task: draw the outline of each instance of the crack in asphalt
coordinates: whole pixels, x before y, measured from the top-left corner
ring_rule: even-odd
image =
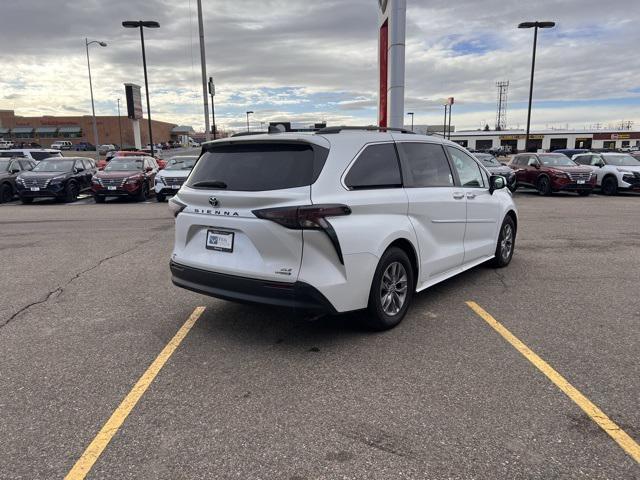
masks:
[[[4,323],[0,324],[0,329],[4,327],[10,323],[21,314],[33,307],[47,302],[52,298],[60,296],[71,283],[84,275],[100,267],[103,263],[120,256],[124,255],[133,251],[148,243],[158,237],[154,236],[137,244],[133,247],[106,257],[102,259],[95,264],[77,273],[63,284],[48,292],[44,298],[25,305],[9,317]]]
[[[494,273],[497,277],[502,285],[505,291],[508,291],[510,287],[509,286],[506,282],[504,276],[505,275],[500,274],[496,268],[492,269]]]

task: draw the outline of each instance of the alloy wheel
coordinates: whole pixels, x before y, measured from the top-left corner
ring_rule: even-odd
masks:
[[[392,262],[386,268],[382,277],[380,289],[380,303],[384,312],[391,317],[398,314],[404,305],[407,295],[408,282],[407,281],[408,277],[404,266],[399,262]]]
[[[513,230],[512,226],[506,223],[503,227],[502,232],[502,238],[500,244],[500,255],[504,261],[508,260],[512,252],[513,248]]]

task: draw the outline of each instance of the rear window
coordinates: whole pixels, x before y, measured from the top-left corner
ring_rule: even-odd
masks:
[[[317,179],[329,152],[324,148],[303,143],[263,143],[251,142],[216,146],[207,150],[197,162],[186,185],[195,188],[220,188],[237,191],[262,191],[286,189],[311,185]]]
[[[63,156],[59,153],[55,152],[36,152],[32,151],[31,154],[34,160],[39,161],[44,159],[46,158],[61,157]]]

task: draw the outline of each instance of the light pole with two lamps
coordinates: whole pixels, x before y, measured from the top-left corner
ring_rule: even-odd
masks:
[[[532,104],[532,100],[536,54],[538,30],[539,28],[546,29],[555,27],[555,22],[547,21],[536,21],[534,22],[523,22],[518,25],[518,28],[525,29],[534,28],[534,35],[533,50],[530,83],[529,99],[528,106],[527,123],[525,141],[525,151],[529,150],[530,125]]]
[[[151,149],[151,155],[154,156],[154,145],[152,135],[152,128],[150,108],[149,93],[147,72],[145,47],[143,29],[145,28],[159,28],[160,24],[155,21],[144,21],[141,20],[137,21],[123,21],[122,26],[126,28],[139,28],[140,30],[144,74],[147,106],[149,137],[149,141]]]

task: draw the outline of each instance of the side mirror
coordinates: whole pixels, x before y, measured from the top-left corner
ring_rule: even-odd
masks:
[[[12,174],[19,173],[20,171],[20,169],[14,167],[14,168],[11,169],[9,173]]]
[[[500,175],[491,175],[490,179],[489,180],[490,186],[489,190],[491,195],[496,190],[502,189],[506,187],[506,181],[504,177]]]
[[[150,172],[154,169],[151,167],[146,167],[145,170],[145,172]]]
[[[604,167],[604,163],[601,161],[596,164],[597,166],[597,167],[601,168]]]
[[[74,168],[74,173],[80,173],[84,171],[84,168],[83,168],[78,167]]]

